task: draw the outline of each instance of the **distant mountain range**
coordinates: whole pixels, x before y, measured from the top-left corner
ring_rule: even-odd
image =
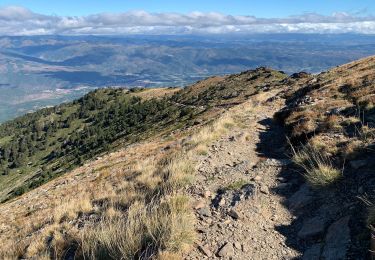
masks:
[[[81,96],[94,88],[113,86],[134,87],[183,86],[211,75],[229,74],[261,66],[267,66],[289,73],[302,70],[313,73],[366,56],[374,54],[375,46],[375,36],[357,35],[350,34],[340,35],[292,34],[282,34],[266,35],[259,34],[244,36],[230,36],[129,36],[125,37],[111,36],[43,36],[21,37],[0,37],[0,122],[10,119],[36,109],[69,101]]]

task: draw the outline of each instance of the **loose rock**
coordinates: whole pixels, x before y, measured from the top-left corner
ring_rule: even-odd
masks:
[[[212,255],[211,251],[210,250],[207,246],[199,245],[198,248],[202,253],[208,257],[211,257]]]
[[[234,249],[231,243],[227,243],[218,251],[217,255],[220,257],[230,257],[234,255]]]
[[[237,220],[240,219],[240,215],[236,210],[232,209],[228,212],[228,215]]]
[[[267,186],[263,184],[260,186],[260,191],[265,194],[267,194],[265,195],[269,194],[269,190]]]
[[[205,217],[211,217],[212,214],[211,213],[210,209],[207,207],[202,207],[204,208],[200,208],[198,211],[198,214]]]

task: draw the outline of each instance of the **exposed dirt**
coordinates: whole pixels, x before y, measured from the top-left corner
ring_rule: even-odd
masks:
[[[283,156],[285,146],[283,129],[272,121],[273,114],[285,104],[281,98],[274,98],[269,102],[265,101],[274,96],[279,91],[274,91],[250,101],[234,109],[231,113],[242,124],[233,128],[229,135],[224,136],[212,145],[208,154],[198,159],[201,163],[198,168],[197,182],[191,189],[191,194],[196,201],[194,205],[199,220],[197,226],[199,234],[199,241],[196,248],[185,259],[200,259],[204,257],[214,258],[219,257],[238,259],[290,259],[301,255],[298,251],[288,246],[286,237],[278,231],[278,227],[290,225],[294,217],[284,205],[284,196],[279,194],[280,190],[288,190],[290,185],[285,178],[279,176],[284,167],[291,162]]]
[[[194,185],[189,191],[194,201],[193,205],[198,221],[196,226],[199,236],[196,246],[184,259],[214,259],[218,258],[232,259],[363,259],[365,251],[362,247],[362,255],[350,251],[353,229],[350,224],[350,217],[347,212],[353,204],[347,203],[329,191],[318,193],[307,185],[286,154],[288,150],[284,129],[274,121],[274,114],[285,106],[285,101],[282,97],[282,90],[274,90],[256,96],[248,102],[232,109],[230,113],[239,123],[230,132],[211,145],[208,154],[196,156],[200,163],[197,168],[197,179]]]

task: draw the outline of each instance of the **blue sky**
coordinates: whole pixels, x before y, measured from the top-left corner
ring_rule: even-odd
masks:
[[[181,0],[116,0],[0,0],[0,6],[6,6],[13,5],[22,6],[38,13],[50,15],[79,16],[105,12],[125,12],[131,10],[144,10],[148,12],[169,12],[188,13],[193,11],[210,12],[217,12],[234,15],[250,15],[267,18],[275,17],[279,18],[311,12],[318,13],[324,15],[329,15],[335,12],[344,12],[352,14],[371,15],[375,14],[375,0],[265,0],[261,1],[255,0],[189,0],[185,1]]]

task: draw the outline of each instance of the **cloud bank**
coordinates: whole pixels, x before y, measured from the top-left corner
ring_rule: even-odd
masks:
[[[194,12],[188,14],[172,13],[150,13],[143,11],[133,11],[121,13],[103,13],[84,16],[59,16],[38,14],[19,6],[9,6],[0,8],[0,35],[49,35],[53,34],[70,35],[82,35],[89,34],[100,35],[123,34],[201,34],[248,33],[352,33],[375,34],[375,16],[355,16],[342,12],[338,12],[328,16],[311,13],[283,18],[258,18],[254,16],[235,16],[212,12],[208,13]]]

